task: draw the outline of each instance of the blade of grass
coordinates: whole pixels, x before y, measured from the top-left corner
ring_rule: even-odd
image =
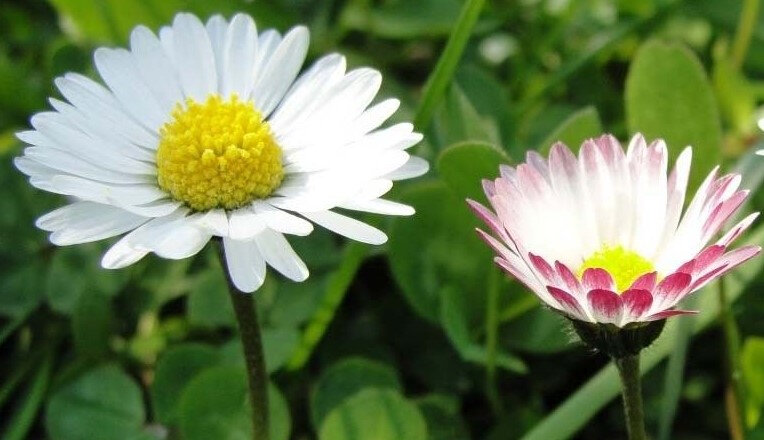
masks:
[[[684,371],[687,349],[693,333],[695,316],[690,315],[679,317],[677,325],[677,336],[667,364],[664,381],[662,405],[658,433],[658,440],[669,440],[673,423],[681,393],[684,375]],[[696,309],[697,297],[693,297],[686,305],[688,309]]]
[[[485,370],[486,374],[486,393],[495,415],[498,417],[503,413],[503,406],[496,385],[496,373],[497,345],[499,321],[498,317],[500,286],[501,274],[497,268],[493,268],[489,274],[488,297],[486,303],[486,315],[485,320],[486,336],[485,340],[486,360]]]
[[[11,418],[3,435],[3,440],[22,440],[26,438],[38,414],[51,379],[53,360],[53,350],[51,347],[47,352],[43,360],[29,386],[25,394],[25,398]]]
[[[617,372],[611,364],[597,373],[523,437],[522,440],[561,440],[570,438],[577,432],[602,408],[616,397],[620,391]],[[670,354],[678,335],[677,320],[669,320],[663,334],[655,344],[644,351],[641,368],[643,375]],[[746,285],[752,281],[764,265],[764,259],[760,258],[753,260],[726,276],[728,298],[731,303],[742,293]],[[704,292],[697,292],[700,313],[695,322],[693,334],[699,333],[714,322],[719,312],[719,306],[716,295],[711,294],[717,287],[715,283],[706,288]],[[764,238],[764,227],[760,226],[748,236],[745,244],[760,244]]]
[[[456,68],[486,0],[467,0],[464,5],[453,31],[450,36],[443,52],[437,63],[433,72],[425,84],[421,101],[414,118],[414,127],[421,132],[427,129],[437,106],[441,101],[448,86],[455,72]]]
[[[302,335],[300,343],[286,365],[286,369],[292,371],[300,369],[307,361],[331,322],[348,289],[368,251],[368,245],[357,242],[352,242],[345,246],[342,260],[337,270],[332,274],[325,294]]]

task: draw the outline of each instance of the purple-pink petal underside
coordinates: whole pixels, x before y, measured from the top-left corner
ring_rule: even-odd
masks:
[[[629,290],[635,289],[638,290],[646,290],[651,292],[655,288],[657,281],[657,272],[654,271],[649,273],[642,275],[635,280],[629,288]]]
[[[624,310],[627,315],[634,320],[638,319],[649,309],[652,304],[653,300],[652,294],[648,290],[638,289],[631,289],[624,291],[621,295],[621,300],[623,303]]]
[[[604,289],[593,289],[586,295],[590,303],[594,317],[597,322],[608,323],[618,323],[622,315],[622,302],[620,297],[613,291]]]
[[[586,290],[592,290],[597,289],[610,290],[614,290],[614,282],[610,274],[605,269],[599,268],[589,268],[584,271],[582,278],[582,284]]]
[[[562,310],[575,318],[580,319],[587,319],[580,304],[571,294],[561,289],[551,286],[547,286],[547,289],[552,296],[560,305],[564,309]]]

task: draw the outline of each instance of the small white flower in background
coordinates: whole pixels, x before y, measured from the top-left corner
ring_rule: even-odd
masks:
[[[548,160],[530,151],[525,162],[515,167],[502,166],[500,177],[493,181],[484,181],[484,189],[493,211],[473,201],[469,202],[476,214],[488,225],[493,235],[478,231],[497,254],[496,263],[528,287],[546,304],[572,319],[585,322],[611,324],[621,328],[629,324],[660,320],[675,315],[693,312],[674,308],[682,299],[760,252],[760,247],[752,245],[729,250],[730,245],[757,218],[758,212],[747,216],[713,244],[707,245],[748,196],[748,190],[737,190],[742,178],[736,173],[717,177],[718,167],[709,174],[682,215],[691,161],[691,148],[686,148],[679,156],[672,172],[667,175],[668,157],[666,144],[660,139],[647,145],[642,135],[634,136],[625,153],[615,137],[606,135],[594,140],[585,141],[577,158],[565,145],[559,143],[552,147]]]
[[[17,133],[20,139],[30,145],[14,163],[37,188],[71,197],[74,202],[41,217],[36,226],[51,232],[50,239],[56,245],[73,245],[126,234],[103,257],[102,266],[115,269],[133,264],[151,252],[168,259],[182,259],[198,253],[214,235],[223,238],[226,260],[234,284],[242,291],[253,292],[264,282],[267,264],[295,282],[308,278],[308,269],[286,240],[283,234],[309,235],[314,223],[351,239],[373,244],[386,242],[386,235],[378,229],[334,211],[335,208],[392,215],[412,215],[413,208],[381,198],[395,181],[425,174],[429,164],[405,151],[423,138],[408,122],[379,128],[397,109],[400,101],[391,98],[370,106],[383,80],[378,71],[364,67],[346,72],[346,58],[337,54],[326,55],[299,76],[309,43],[308,29],[298,25],[283,36],[272,29],[259,33],[252,18],[239,13],[229,22],[217,15],[204,25],[195,15],[182,13],[156,35],[141,25],[130,34],[130,50],[100,48],[95,51],[95,65],[106,87],[79,74],[67,74],[54,81],[66,101],[50,99],[54,111],[38,113],[30,119],[34,130]]]

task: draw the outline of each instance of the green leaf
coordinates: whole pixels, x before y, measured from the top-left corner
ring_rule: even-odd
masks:
[[[490,249],[475,236],[474,229],[478,224],[463,199],[456,196],[441,182],[421,182],[410,186],[401,193],[400,201],[416,208],[417,216],[394,219],[390,229],[389,256],[393,274],[408,302],[419,315],[433,322],[438,322],[440,313],[440,295],[443,288],[449,284],[471,299],[468,303],[465,313],[471,323],[474,316],[483,317],[486,286],[489,271],[492,267]]]
[[[546,138],[539,144],[538,149],[542,155],[546,156],[554,143],[561,142],[568,146],[572,151],[577,152],[582,144],[586,139],[596,137],[603,132],[602,124],[597,110],[592,106],[588,106],[577,111],[569,116]]]
[[[583,427],[603,407],[616,397],[621,389],[617,371],[611,364],[600,370],[522,438],[524,440],[560,440],[570,438]],[[641,363],[641,370],[643,375],[665,358],[673,351],[678,329],[678,321],[670,318],[661,336],[651,347],[643,352]],[[715,281],[694,295],[699,295],[697,309],[701,311],[695,320],[694,333],[697,334],[715,322],[719,309],[718,298],[713,293],[718,286]],[[740,296],[746,286],[753,280],[764,265],[764,259],[755,259],[725,276],[728,299],[732,302]],[[760,226],[749,234],[743,245],[758,244],[764,240],[764,227]]]
[[[48,434],[52,440],[89,440],[93,439],[106,440],[121,440],[140,435],[145,416],[141,391],[136,382],[115,365],[106,365],[90,371],[69,384],[59,389],[52,397],[47,405],[46,418],[46,426]]]
[[[44,297],[43,283],[40,278],[40,272],[45,268],[37,261],[15,268],[10,273],[6,273],[0,280],[0,314],[9,317],[17,318],[28,315],[33,310],[37,308]]]
[[[449,89],[443,107],[437,118],[437,126],[441,145],[448,145],[463,141],[479,141],[496,144],[502,142],[495,120],[479,114],[468,98],[457,84],[453,83]]]
[[[555,353],[571,349],[576,347],[566,335],[570,330],[566,320],[557,314],[542,307],[534,308],[502,326],[500,332],[499,340],[501,344],[514,350],[520,350],[532,353]]]
[[[749,428],[756,426],[761,418],[762,407],[764,407],[764,367],[764,337],[751,336],[746,339],[741,352],[741,367],[743,374],[743,378],[745,385],[747,399],[745,412],[746,423]]]
[[[319,432],[319,440],[427,440],[427,427],[423,416],[417,407],[395,391],[367,388],[348,399],[329,414],[323,423]]]
[[[179,400],[183,390],[193,378],[206,369],[211,367],[220,362],[221,356],[216,348],[207,345],[190,343],[176,346],[166,351],[160,358],[156,367],[154,380],[151,389],[151,399],[156,418],[162,423],[171,424],[177,420]]]
[[[461,5],[458,0],[407,0],[409,1],[385,3],[378,7],[368,9],[367,3],[359,2],[350,2],[345,9],[341,18],[341,25],[349,29],[358,30],[377,36],[386,38],[403,39],[441,36],[450,34],[454,23],[459,15]]]
[[[721,148],[722,136],[720,119],[712,88],[700,62],[692,52],[680,45],[651,41],[644,44],[637,53],[631,65],[626,82],[626,111],[629,130],[633,133],[642,132],[649,141],[656,138],[663,138],[667,142],[672,162],[685,146],[691,145],[693,149],[693,169],[690,179],[689,189],[696,188],[712,168],[721,161]]]
[[[245,372],[243,367],[225,365],[209,368],[199,374],[185,387],[180,398],[179,415],[181,437],[187,440],[247,440],[252,438],[252,424]],[[287,440],[291,429],[291,422],[288,407],[278,388],[270,384],[268,390],[269,405],[270,435],[271,440]]]
[[[488,143],[467,141],[453,145],[442,151],[438,157],[437,164],[438,173],[449,187],[460,198],[469,198],[484,202],[485,198],[482,188],[481,180],[497,177],[499,173],[499,165],[511,163],[511,159],[500,148]]]
[[[459,411],[459,402],[458,398],[452,396],[437,394],[432,394],[416,400],[416,403],[423,415],[426,421],[428,434],[428,440],[468,440],[471,438],[468,428]]]
[[[299,341],[299,333],[297,329],[293,328],[266,328],[262,330],[263,349],[268,373],[272,373],[279,370],[287,361],[294,351]],[[225,362],[229,364],[240,365],[244,365],[243,351],[240,340],[237,338],[224,345],[221,349],[221,353]]]
[[[187,310],[188,319],[190,324],[204,328],[235,327],[236,323],[223,271],[216,257],[209,259],[209,266],[197,276],[188,297]]]
[[[335,408],[339,406],[349,398],[365,388],[374,388],[398,390],[402,389],[396,371],[388,365],[363,358],[348,358],[338,361],[325,370],[319,379],[310,397],[311,421],[316,428],[320,427],[329,413]]]
[[[71,321],[74,344],[78,354],[91,359],[97,359],[105,357],[110,351],[110,343],[112,320],[113,315],[109,298],[89,289],[80,295],[74,307]]]
[[[452,288],[446,287],[443,292],[441,304],[441,323],[447,335],[463,359],[467,361],[485,365],[488,355],[485,347],[472,340],[463,311],[467,297],[457,290]],[[496,365],[506,370],[516,373],[527,373],[527,367],[521,359],[508,353],[499,352],[496,358]]]

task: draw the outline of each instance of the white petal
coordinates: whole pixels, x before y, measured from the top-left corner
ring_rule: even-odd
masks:
[[[197,226],[192,222],[186,219],[177,225],[158,241],[152,245],[152,250],[158,255],[164,258],[171,259],[183,259],[194,255],[201,251],[212,236],[209,232]]]
[[[126,267],[133,264],[141,259],[148,254],[148,251],[135,249],[130,246],[127,240],[127,236],[125,236],[111,247],[104,255],[101,262],[102,267],[109,269],[118,269]]]
[[[137,120],[150,130],[158,131],[166,118],[166,114],[148,87],[143,81],[134,63],[133,57],[128,50],[99,48],[95,51],[94,60],[99,73],[124,108]]]
[[[146,26],[138,26],[131,32],[131,48],[135,62],[142,79],[156,98],[165,114],[165,119],[169,117],[175,105],[183,101],[183,95],[180,88],[178,76],[175,67],[165,52],[158,38]]]
[[[429,164],[426,160],[412,155],[404,165],[392,172],[385,175],[384,177],[396,181],[409,179],[421,176],[425,174],[429,171]]]
[[[39,228],[53,232],[50,237],[51,242],[57,245],[66,245],[90,242],[112,237],[126,232],[136,228],[151,219],[135,215],[118,208],[107,205],[88,202],[77,202],[55,210],[39,218],[36,223]]]
[[[378,199],[364,200],[356,200],[340,204],[338,207],[353,210],[386,215],[407,216],[415,214],[414,208],[410,206],[396,202],[377,198]]]
[[[268,116],[276,107],[294,80],[301,67],[306,55],[309,42],[309,31],[303,26],[297,26],[284,36],[283,40],[276,49],[271,57],[266,62],[262,70],[258,71],[258,77],[252,92],[252,98],[255,104],[264,116]]]
[[[228,22],[220,14],[210,17],[206,24],[206,28],[215,58],[216,69],[218,79],[222,78],[223,72],[223,48],[228,28]]]
[[[255,237],[255,241],[266,262],[276,270],[288,278],[294,281],[303,281],[308,278],[309,272],[305,264],[294,251],[291,246],[282,234],[267,228]]]
[[[304,216],[315,223],[338,234],[360,242],[378,245],[387,242],[387,237],[384,232],[365,223],[337,213],[328,210],[308,213],[300,213]]]
[[[210,94],[216,93],[218,80],[215,64],[215,58],[209,36],[203,25],[196,16],[186,13],[178,13],[173,22],[172,42],[178,71],[182,88],[186,97],[192,98],[198,102],[204,102]]]
[[[249,206],[241,208],[229,213],[229,231],[228,235],[231,239],[238,240],[249,240],[266,228],[264,221]]]
[[[266,274],[266,268],[265,261],[257,246],[254,241],[239,241],[224,237],[223,241],[226,263],[232,281],[236,288],[243,292],[249,293],[255,291],[263,284]]]
[[[282,233],[303,236],[309,235],[313,230],[313,225],[309,222],[301,218],[281,210],[265,202],[255,202],[253,205],[254,212],[258,214],[268,227],[274,230]]]
[[[202,213],[198,213],[191,216],[195,222],[196,225],[205,229],[216,236],[225,237],[229,235],[229,221],[226,212],[222,209],[215,209]]]
[[[228,28],[223,47],[221,75],[222,75],[221,90],[224,97],[234,94],[243,99],[249,97],[254,84],[254,73],[258,39],[256,25],[250,16],[243,14],[237,14],[232,20]]]

